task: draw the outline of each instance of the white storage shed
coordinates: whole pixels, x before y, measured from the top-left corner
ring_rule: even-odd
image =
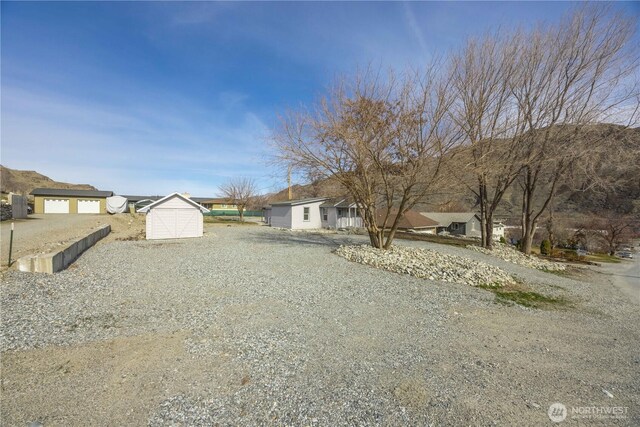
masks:
[[[203,234],[203,213],[210,211],[192,200],[178,193],[173,193],[153,203],[138,210],[138,212],[147,213],[146,218],[146,239],[167,239],[201,237]]]

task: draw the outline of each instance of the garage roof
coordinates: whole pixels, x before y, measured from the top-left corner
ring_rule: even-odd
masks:
[[[67,189],[43,188],[36,188],[29,194],[36,196],[51,196],[74,197],[94,197],[98,198],[107,197],[111,197],[114,193],[111,191],[85,190]]]

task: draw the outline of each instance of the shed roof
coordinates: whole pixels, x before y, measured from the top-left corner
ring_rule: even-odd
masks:
[[[272,201],[271,206],[291,206],[311,203],[322,202],[323,202],[329,199],[327,198],[306,198],[308,199],[288,200],[290,201],[273,202]]]
[[[400,229],[409,229],[432,228],[438,226],[437,222],[413,210],[409,210],[404,214],[403,218],[400,219],[398,227]],[[386,212],[385,210],[377,210],[376,216],[378,225],[381,226],[385,216]],[[391,226],[391,223],[394,221],[398,214],[398,210],[391,210],[387,224],[387,226]]]
[[[147,212],[154,207],[155,207],[174,197],[180,198],[190,204],[199,209],[203,212],[209,212],[209,210],[201,205],[195,201],[179,193],[175,192],[164,197],[138,210],[138,212]]]
[[[113,195],[112,191],[85,190],[69,189],[41,188],[37,188],[32,190],[30,194],[36,196],[52,196],[75,197],[97,197],[95,198],[109,197]]]
[[[420,212],[420,214],[432,220],[437,222],[439,227],[448,227],[452,223],[465,223],[469,222],[472,218],[477,217],[477,214],[473,212],[459,212],[455,213],[443,212]]]

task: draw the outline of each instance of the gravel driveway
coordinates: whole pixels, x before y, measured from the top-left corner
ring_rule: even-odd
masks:
[[[585,271],[575,280],[511,264],[474,251],[419,242],[396,241],[401,245],[431,248],[488,262],[516,275],[540,292],[561,294],[572,301],[571,307],[554,310],[535,310],[497,304],[492,293],[468,286],[418,279],[354,263],[331,253],[339,245],[365,242],[361,236],[295,233],[260,227],[206,227],[204,238],[174,241],[110,241],[88,250],[69,270],[50,276],[9,271],[2,276],[0,307],[2,311],[2,425],[22,425],[36,421],[47,425],[431,425],[548,425],[547,408],[556,401],[571,407],[599,406],[628,408],[624,419],[613,420],[618,425],[638,425],[640,404],[638,306],[611,284],[605,275]],[[581,420],[586,425],[610,425],[612,420]]]

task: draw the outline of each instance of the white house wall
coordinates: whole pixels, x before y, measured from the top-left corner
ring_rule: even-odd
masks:
[[[322,201],[319,202],[296,205],[291,207],[291,229],[318,229],[322,228],[322,223],[320,213],[320,206]],[[304,221],[304,208],[309,207],[309,221]]]

